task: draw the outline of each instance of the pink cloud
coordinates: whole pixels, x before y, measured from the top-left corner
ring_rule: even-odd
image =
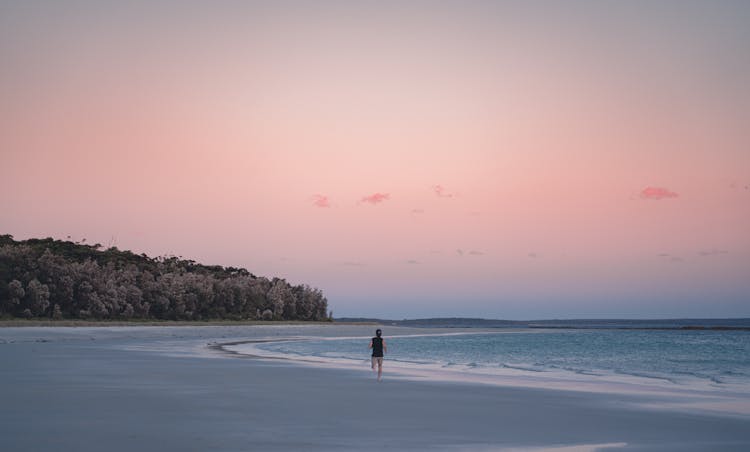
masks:
[[[667,198],[675,198],[679,196],[678,193],[669,190],[669,189],[658,187],[652,187],[650,186],[645,188],[640,192],[640,196],[642,199],[655,200],[659,200]]]
[[[326,208],[330,207],[330,201],[328,197],[320,194],[315,194],[313,197],[313,205],[320,208]]]
[[[386,193],[381,193],[377,192],[375,193],[361,198],[361,202],[369,203],[374,205],[390,199],[390,194]]]
[[[450,198],[454,197],[454,194],[452,193],[447,192],[443,186],[441,185],[437,185],[433,186],[433,188],[434,193],[439,197]]]

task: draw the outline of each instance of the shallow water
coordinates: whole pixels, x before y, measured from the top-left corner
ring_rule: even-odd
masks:
[[[623,376],[681,385],[696,385],[715,388],[745,389],[750,392],[750,331],[673,331],[651,330],[522,330],[491,333],[432,334],[386,337],[388,348],[387,361],[413,366],[461,370],[465,372],[491,373],[511,370],[531,375],[542,373],[577,376],[604,377]],[[304,339],[256,344],[255,349],[271,354],[293,357],[313,357],[320,360],[360,362],[368,357],[368,337],[346,338]]]

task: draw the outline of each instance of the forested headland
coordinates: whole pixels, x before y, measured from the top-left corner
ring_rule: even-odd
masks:
[[[100,245],[57,240],[50,238],[15,241],[11,235],[0,235],[0,318],[116,320],[181,320],[192,321],[215,320],[330,320],[332,316],[328,311],[327,301],[321,290],[304,285],[292,285],[283,279],[256,276],[242,268],[205,265],[173,256],[151,257],[111,247],[105,249]]]

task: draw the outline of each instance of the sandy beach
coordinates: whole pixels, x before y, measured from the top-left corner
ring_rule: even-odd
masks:
[[[589,450],[738,451],[750,449],[750,416],[734,413],[708,412],[674,408],[667,396],[581,391],[577,388],[553,389],[412,378],[387,374],[379,384],[367,368],[332,368],[286,360],[245,357],[222,351],[217,345],[235,342],[305,336],[369,336],[373,327],[360,325],[271,325],[267,326],[15,328],[0,328],[0,401],[0,449],[10,451],[176,451],[423,450],[470,451],[519,450],[584,451]],[[400,327],[398,334],[409,334],[411,330]]]

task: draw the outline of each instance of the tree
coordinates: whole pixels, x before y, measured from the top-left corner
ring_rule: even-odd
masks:
[[[8,284],[10,300],[11,304],[16,305],[20,304],[20,300],[25,297],[25,291],[21,282],[15,279]]]
[[[111,247],[104,250],[98,245],[56,240],[51,238],[16,241],[9,235],[0,235],[0,314],[28,317],[113,319],[118,318],[163,319],[281,319],[318,320],[326,318],[327,303],[320,290],[305,285],[293,286],[283,279],[258,277],[244,269],[214,265],[209,266],[173,256],[150,257]]]
[[[291,288],[283,279],[274,279],[273,284],[267,295],[273,309],[274,318],[278,320],[283,318],[286,319],[294,319],[296,314],[296,300]]]
[[[40,281],[35,278],[28,283],[26,290],[26,305],[33,315],[43,315],[50,305],[49,300],[50,293],[47,285],[41,284]]]
[[[53,310],[52,318],[56,320],[61,320],[63,317],[62,312],[59,305],[57,304],[55,304]]]

